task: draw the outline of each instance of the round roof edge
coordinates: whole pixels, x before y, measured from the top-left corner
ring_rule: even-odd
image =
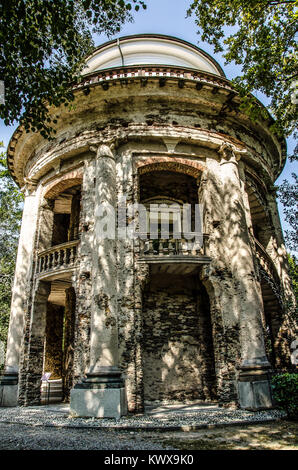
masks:
[[[219,75],[224,78],[226,78],[225,72],[218,62],[209,54],[199,47],[183,39],[174,36],[161,34],[147,33],[141,33],[143,34],[138,34],[121,36],[112,40],[104,42],[104,43],[96,47],[91,54],[87,55],[83,61],[86,62],[93,57],[102,49],[107,48],[105,47],[115,44],[116,46],[118,41],[122,41],[129,40],[146,38],[155,39],[153,38],[166,40],[178,43],[187,46],[197,52],[203,55],[207,59],[211,61],[214,66],[218,71]]]

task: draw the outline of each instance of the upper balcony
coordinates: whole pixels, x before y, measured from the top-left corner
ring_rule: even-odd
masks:
[[[211,258],[206,255],[206,250],[209,238],[209,234],[204,234],[202,237],[202,243],[184,238],[177,239],[171,238],[166,239],[160,238],[151,240],[148,233],[147,239],[140,239],[140,245],[139,262],[145,262],[150,264],[153,271],[173,273],[177,274],[184,273],[189,273],[195,271],[199,265],[211,263]]]
[[[259,241],[254,237],[254,241],[256,249],[256,256],[260,267],[264,274],[270,282],[275,284],[275,285],[279,287],[280,285],[280,278],[274,262],[269,254]]]
[[[278,306],[284,309],[284,301],[282,291],[281,280],[278,272],[274,262],[270,255],[258,240],[254,236],[254,240],[256,251],[256,256],[259,266],[261,277],[261,284],[265,311],[268,306],[271,310],[273,306]]]
[[[69,277],[74,270],[76,266],[77,260],[77,251],[79,240],[75,240],[54,246],[39,252],[37,258],[37,262],[35,275],[41,278],[54,279],[58,277],[61,278],[65,278]]]

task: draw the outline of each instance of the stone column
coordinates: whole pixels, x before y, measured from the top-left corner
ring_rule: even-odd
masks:
[[[276,188],[274,188],[266,195],[269,213],[270,213],[273,231],[272,237],[273,239],[271,243],[271,256],[274,262],[281,280],[285,295],[285,296],[290,298],[294,300],[293,292],[288,270],[289,270],[288,264],[287,253],[285,246],[279,215],[276,199]]]
[[[240,342],[241,350],[241,360],[238,386],[240,403],[241,407],[249,409],[267,408],[272,406],[268,373],[270,366],[266,356],[262,326],[263,307],[261,294],[255,271],[252,249],[250,243],[246,217],[246,208],[243,200],[237,158],[231,146],[224,144],[220,150],[220,175],[223,188],[222,194],[224,210],[225,251],[230,261],[230,268],[237,290],[236,307],[239,313]]]
[[[0,380],[0,406],[17,406],[18,388],[18,379],[20,356],[22,348],[24,324],[24,317],[27,306],[27,302],[29,297],[30,283],[32,275],[33,260],[34,254],[34,245],[37,228],[38,218],[38,209],[40,189],[35,190],[35,188],[26,189],[22,219],[21,229],[17,257],[14,282],[13,286],[10,319],[7,344],[6,359],[4,373]]]
[[[92,267],[93,239],[94,227],[94,216],[95,166],[94,152],[90,153],[89,158],[85,160],[84,165],[83,179],[81,189],[81,201],[80,224],[79,232],[80,242],[78,246],[78,252],[77,259],[79,263],[78,268],[72,280],[72,284],[75,290],[76,299],[73,360],[73,384],[78,383],[87,371],[89,366],[90,350],[90,328],[92,305],[92,277],[91,279]]]
[[[226,222],[224,203],[224,193],[220,176],[221,167],[216,155],[206,158],[206,168],[202,174],[199,190],[199,201],[203,208],[204,231],[210,235],[206,249],[206,254],[212,259],[211,263],[203,266],[200,274],[200,278],[208,292],[210,303],[210,309],[216,380],[216,391],[218,402],[223,406],[233,406],[238,404],[238,396],[236,378],[236,367],[240,361],[239,320],[239,313],[235,305],[235,300],[237,295],[231,271],[230,254],[227,249],[227,235],[225,230]]]
[[[124,382],[121,376],[121,372],[118,367],[118,334],[117,301],[117,276],[115,226],[115,213],[117,198],[115,158],[110,148],[105,145],[100,145],[97,151],[96,159],[95,190],[95,223],[93,237],[92,264],[92,303],[90,353],[90,366],[85,380],[75,386],[71,393],[71,414],[78,416],[111,417],[117,418],[126,413],[126,408]]]
[[[269,213],[270,213],[272,225],[272,233],[270,246],[271,250],[270,254],[273,260],[279,275],[281,292],[282,305],[279,311],[271,311],[272,324],[271,324],[274,340],[274,345],[276,357],[276,367],[280,367],[287,368],[291,367],[291,362],[290,358],[292,342],[297,338],[297,330],[298,326],[296,301],[293,289],[292,281],[289,274],[289,268],[287,255],[280,220],[276,199],[276,189],[274,186],[266,195]]]
[[[25,373],[25,381],[26,381],[24,402],[25,406],[35,405],[39,405],[41,400],[41,380],[43,371],[44,353],[44,348],[46,328],[47,302],[51,289],[51,284],[48,282],[38,281],[35,287],[34,291],[31,311],[30,328],[28,352],[27,365]]]
[[[74,358],[74,345],[75,323],[76,295],[74,289],[75,288],[71,287],[65,290],[66,295],[65,308],[64,333],[64,340],[63,363],[63,371],[62,375],[63,383],[63,397],[65,401],[69,400],[70,392],[71,388],[73,384],[73,378],[74,372],[73,368]]]
[[[31,276],[27,297],[27,306],[25,316],[22,348],[19,369],[19,380],[18,403],[22,405],[25,404],[26,386],[26,376],[28,367],[28,363],[31,329],[31,310],[34,294],[35,296],[34,277]],[[35,248],[35,253],[51,247],[54,215],[53,211],[54,205],[54,201],[45,199],[42,200],[39,196],[39,201],[38,220],[34,245],[32,249],[32,255]]]

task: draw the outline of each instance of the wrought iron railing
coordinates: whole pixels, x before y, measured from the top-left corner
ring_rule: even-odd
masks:
[[[36,270],[36,274],[40,275],[44,274],[58,270],[69,269],[74,268],[77,256],[77,247],[80,240],[75,240],[68,242],[62,244],[51,247],[38,253],[38,256]]]

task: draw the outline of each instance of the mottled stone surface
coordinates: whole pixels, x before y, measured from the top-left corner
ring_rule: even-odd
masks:
[[[144,293],[143,310],[143,338],[142,342],[143,354],[144,384],[144,395],[145,401],[179,401],[199,399],[206,400],[215,399],[214,368],[213,349],[208,298],[201,285],[201,293],[196,286],[196,279],[188,276],[182,277],[157,275],[150,279],[150,285]]]
[[[274,183],[284,164],[284,143],[271,133],[266,122],[253,123],[239,110],[239,97],[231,91],[230,84],[222,78],[198,74],[195,80],[191,75],[180,88],[176,77],[169,77],[162,87],[158,76],[148,76],[144,82],[139,78],[112,78],[107,89],[94,82],[88,94],[77,88],[74,110],[59,108],[55,139],[49,143],[39,135],[17,131],[13,146],[9,147],[9,163],[17,180],[30,194],[27,204],[33,211],[32,225],[28,228],[26,203],[16,274],[6,365],[19,370],[19,404],[37,404],[40,400],[40,379],[44,366],[44,344],[47,302],[53,298],[65,310],[64,317],[62,374],[65,400],[69,397],[70,388],[79,383],[86,373],[102,367],[119,368],[123,373],[128,410],[135,412],[143,410],[145,401],[184,401],[217,399],[221,405],[239,405],[239,380],[243,391],[249,389],[259,371],[265,376],[270,367],[289,369],[290,343],[295,337],[291,303],[293,298],[288,273],[286,254],[275,200]],[[140,258],[140,243],[118,233],[115,240],[101,239],[98,233],[99,206],[107,202],[113,207],[141,202],[155,197],[201,205],[203,210],[203,231],[209,235],[205,261],[190,273],[187,257],[177,266],[147,262]],[[75,258],[68,266],[61,251],[53,253],[52,246],[79,239]],[[49,250],[53,266],[44,273],[34,271],[40,250]],[[133,212],[126,213],[126,223],[133,224]]]
[[[57,306],[48,302],[47,306],[46,321],[45,341],[44,360],[44,372],[51,372],[51,379],[60,379],[62,376],[63,350],[63,326],[64,308],[61,306]]]

